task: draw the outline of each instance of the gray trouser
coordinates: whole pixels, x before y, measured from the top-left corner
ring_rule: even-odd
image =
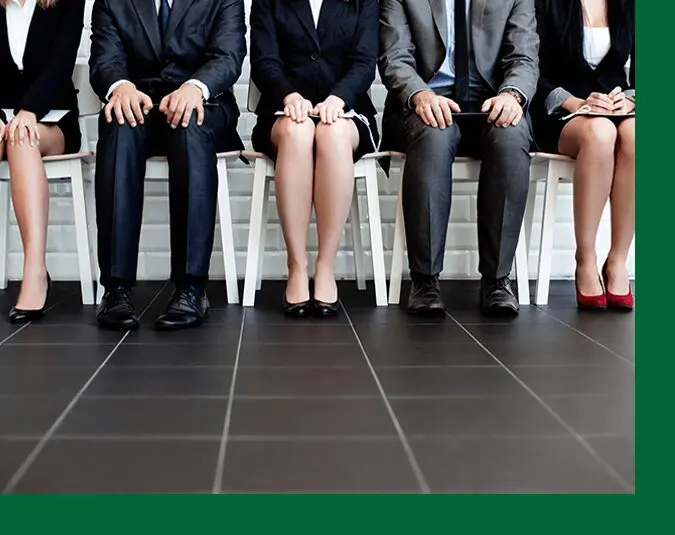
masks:
[[[452,197],[452,165],[456,155],[472,156],[482,160],[478,190],[477,208],[478,217],[479,271],[484,278],[495,279],[508,276],[511,270],[525,209],[529,184],[530,150],[532,139],[530,123],[524,119],[515,127],[497,128],[487,123],[484,116],[457,116],[455,124],[443,130],[427,127],[414,112],[404,115],[391,114],[383,127],[400,131],[402,149],[408,154],[403,180],[403,204],[410,270],[413,275],[438,275],[443,269],[444,252]]]

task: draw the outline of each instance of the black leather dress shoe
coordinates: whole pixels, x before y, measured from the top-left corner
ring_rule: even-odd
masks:
[[[495,280],[490,280],[483,278],[481,281],[481,292],[480,296],[481,310],[484,315],[490,317],[514,317],[518,315],[520,307],[512,289],[510,280],[507,276],[503,278]]]
[[[311,306],[311,301],[309,300],[297,303],[289,303],[286,298],[285,294],[284,292],[283,303],[283,310],[285,315],[289,317],[298,318],[304,318],[310,316]]]
[[[314,299],[313,304],[313,314],[318,317],[332,317],[337,315],[340,310],[340,306],[339,299],[332,303],[329,303]]]
[[[136,330],[139,324],[137,315],[131,300],[132,292],[130,288],[125,286],[118,286],[106,290],[101,303],[98,307],[96,316],[99,326],[105,329],[122,331],[131,330]]]
[[[52,284],[52,282],[49,273],[47,273],[47,289],[43,306],[40,309],[26,310],[13,307],[9,314],[9,322],[13,324],[23,324],[34,321],[40,320],[44,315],[48,300]]]
[[[412,275],[412,282],[407,307],[408,313],[416,315],[433,316],[443,316],[445,313],[445,307],[442,300],[438,276],[428,276]]]
[[[198,327],[205,321],[209,314],[210,307],[208,299],[204,290],[193,285],[187,285],[177,287],[163,314],[156,320],[155,327],[159,330],[167,331]]]

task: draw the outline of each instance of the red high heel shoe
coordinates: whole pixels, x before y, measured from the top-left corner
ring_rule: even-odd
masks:
[[[595,311],[601,311],[607,309],[608,302],[603,288],[603,294],[588,296],[581,293],[575,277],[575,279],[577,306],[580,310]],[[599,281],[602,287],[602,280],[598,277]]]
[[[609,291],[609,281],[607,269],[607,260],[602,267],[602,275],[606,291],[606,299],[608,308],[617,310],[630,311],[634,309],[634,299],[629,285],[629,292],[624,295],[620,295],[614,294]]]

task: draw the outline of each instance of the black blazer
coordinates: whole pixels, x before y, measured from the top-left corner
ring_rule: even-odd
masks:
[[[595,70],[590,67],[583,55],[583,21],[581,0],[536,0],[536,9],[538,30],[540,37],[540,76],[537,93],[532,110],[535,114],[545,113],[544,103],[549,94],[558,87],[562,87],[576,97],[585,99],[593,92],[609,93],[613,89],[618,86],[624,89],[635,89],[635,13],[634,0],[608,0],[609,10],[608,14],[611,39],[611,49]],[[630,55],[631,66],[628,82],[626,76],[625,65]]]
[[[132,81],[142,92],[151,93],[153,98],[165,96],[191,78],[197,79],[208,87],[212,101],[234,102],[232,87],[240,77],[246,52],[244,0],[174,0],[167,34],[164,45],[161,41],[155,0],[95,0],[92,16],[92,41],[90,61],[90,76],[92,88],[103,101],[111,85],[122,79]]]
[[[58,0],[51,8],[43,9],[37,5],[30,26],[23,61],[25,70],[19,71],[12,58],[9,47],[6,17],[4,8],[0,8],[0,71],[2,78],[0,85],[0,108],[10,108],[16,111],[24,110],[34,113],[40,121],[51,109],[63,109],[72,110],[77,116],[77,96],[72,77],[82,33],[85,5],[85,0]]]
[[[250,19],[251,31],[251,76],[262,95],[256,111],[258,115],[272,115],[283,108],[283,98],[294,92],[298,92],[314,104],[318,104],[332,94],[344,100],[347,110],[351,109],[370,118],[375,117],[376,111],[367,93],[375,77],[379,40],[379,8],[377,0],[324,0],[317,30],[308,0],[253,0]]]

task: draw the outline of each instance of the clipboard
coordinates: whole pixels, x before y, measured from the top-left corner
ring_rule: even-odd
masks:
[[[635,117],[635,109],[631,112],[618,114],[619,113],[610,113],[596,112],[592,111],[591,106],[585,105],[575,112],[564,116],[558,119],[562,121],[566,121],[578,116],[591,117],[621,118]]]

